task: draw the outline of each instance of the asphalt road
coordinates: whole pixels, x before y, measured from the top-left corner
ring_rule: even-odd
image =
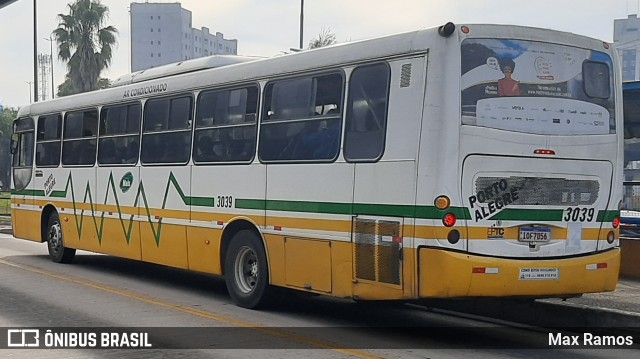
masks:
[[[366,304],[324,297],[290,294],[275,307],[261,312],[239,308],[231,302],[222,279],[212,276],[79,251],[73,264],[66,265],[49,262],[45,245],[15,239],[7,234],[0,234],[0,330],[5,331],[9,328],[49,328],[55,331],[96,331],[122,331],[131,328],[152,333],[152,349],[0,349],[0,357],[31,358],[67,357],[72,358],[157,358],[161,357],[184,358],[212,357],[221,358],[344,358],[348,357],[375,358],[619,358],[637,357],[638,351],[626,349],[551,349],[547,344],[549,332],[541,328],[523,328],[508,322],[498,322],[428,309],[418,305],[396,304]],[[164,347],[181,349],[168,350]]]

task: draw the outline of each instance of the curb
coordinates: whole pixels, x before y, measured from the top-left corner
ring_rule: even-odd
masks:
[[[640,334],[640,313],[631,312],[609,308],[591,307],[586,305],[566,302],[552,303],[545,300],[505,299],[482,299],[456,300],[431,300],[424,303],[433,307],[514,322],[538,327],[557,328],[589,328],[635,334]]]

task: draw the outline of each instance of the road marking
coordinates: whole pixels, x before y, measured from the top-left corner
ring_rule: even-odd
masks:
[[[313,346],[338,352],[346,355],[369,359],[384,358],[366,352],[352,349],[342,349],[332,344],[304,336],[291,333],[271,327],[262,326],[255,323],[244,321],[221,315],[194,309],[177,304],[137,294],[132,292],[111,287],[80,279],[65,276],[52,273],[33,267],[15,263],[0,259],[0,263],[9,266],[76,284],[125,297],[147,303],[171,309],[185,313],[221,322],[258,331],[263,333],[306,344]]]

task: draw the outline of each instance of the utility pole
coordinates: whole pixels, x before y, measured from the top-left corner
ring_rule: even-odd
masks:
[[[34,45],[33,52],[33,74],[34,72],[33,78],[35,86],[33,90],[34,92],[34,96],[36,103],[38,100],[38,64],[37,35],[37,0],[33,0],[33,47]]]
[[[304,0],[301,0],[300,22],[300,30],[299,47],[302,51],[303,47],[303,34],[304,14]]]

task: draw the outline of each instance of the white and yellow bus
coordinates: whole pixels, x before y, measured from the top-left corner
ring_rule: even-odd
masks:
[[[619,266],[619,207],[622,196],[622,98],[617,56],[608,43],[569,33],[514,26],[482,25],[449,25],[265,59],[211,57],[126,75],[112,88],[22,107],[14,126],[12,215],[15,237],[47,243],[52,261],[69,263],[78,249],[225,276],[231,298],[240,306],[254,308],[266,303],[278,287],[361,300],[402,300],[435,297],[564,297],[616,289]]]

